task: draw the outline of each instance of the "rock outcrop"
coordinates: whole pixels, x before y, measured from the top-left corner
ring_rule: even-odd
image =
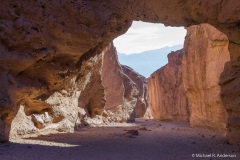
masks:
[[[133,69],[125,65],[121,65],[121,66],[125,79],[130,79],[124,81],[125,90],[125,98],[128,99],[132,96],[129,95],[129,93],[134,93],[134,91],[129,92],[129,86],[131,89],[135,87],[138,92],[138,94],[136,94],[136,104],[134,110],[134,117],[138,118],[142,118],[144,115],[148,107],[148,95],[147,82],[146,78],[141,75],[133,70]]]
[[[105,103],[101,101],[99,101],[97,106],[88,112],[81,108],[79,101],[81,95],[86,95],[86,92],[88,92],[89,97],[94,96],[94,91],[92,86],[97,87],[96,89],[102,89],[103,85],[95,81],[101,79],[101,73],[102,59],[103,53],[95,55],[84,61],[79,69],[82,73],[72,78],[71,82],[68,88],[54,93],[48,97],[41,100],[50,107],[40,112],[35,111],[31,113],[26,112],[26,105],[21,105],[19,110],[11,125],[11,130],[10,136],[11,138],[26,137],[52,133],[67,132],[74,131],[75,128],[80,125],[85,125],[82,121],[87,113],[89,113],[89,117],[94,115],[99,108],[102,109]],[[100,98],[104,98],[104,90],[97,90],[99,96],[90,102],[98,103],[97,102]],[[78,78],[84,75],[84,78]]]
[[[81,120],[84,124],[91,125],[106,124],[120,122],[125,122],[134,121],[135,115],[134,111],[136,107],[137,103],[137,99],[135,98],[139,96],[139,91],[135,84],[129,86],[129,83],[125,84],[126,76],[123,72],[121,66],[118,61],[117,54],[116,50],[112,43],[101,53],[102,57],[98,65],[91,68],[93,73],[97,76],[93,76],[88,85],[82,92],[79,98],[79,107],[83,109],[85,114],[83,115]],[[132,80],[128,78],[129,81],[133,81]],[[126,95],[130,95],[127,98]]]
[[[221,85],[221,98],[223,105],[225,108],[227,112],[227,123],[228,135],[227,133],[229,143],[231,143],[236,144],[236,143],[240,144],[240,108],[240,84],[240,58],[237,59],[239,60],[236,60],[230,61],[225,64],[224,70],[221,76],[219,84]],[[237,49],[235,53],[240,53],[240,48],[235,48]]]
[[[112,43],[102,52],[102,62],[102,66],[95,66],[93,69],[93,73],[101,74],[95,78],[91,79],[89,84],[88,84],[90,88],[84,89],[81,94],[79,100],[79,106],[85,110],[86,114],[82,120],[85,124],[87,123],[91,125],[94,124],[106,124],[118,122],[127,122],[134,121],[135,118],[143,117],[146,111],[148,105],[147,98],[147,89],[146,78],[137,73],[128,66],[121,66],[118,61],[117,54],[116,50]],[[91,103],[91,100],[95,101],[95,104]],[[94,115],[92,110],[95,110]],[[100,88],[96,86],[101,86]],[[103,92],[104,94],[99,93]],[[92,118],[90,119],[86,117]],[[103,103],[103,105],[100,104]]]
[[[207,24],[200,25],[192,26],[187,28],[187,35],[185,41],[184,47],[183,66],[183,81],[186,91],[189,103],[191,113],[190,120],[190,125],[193,127],[200,127],[217,130],[226,130],[226,124],[227,114],[220,97],[221,89],[219,83],[220,76],[224,68],[224,64],[230,60],[228,48],[228,38],[224,34],[220,32],[215,28]]]
[[[41,134],[45,134],[63,132],[70,132],[85,126],[107,125],[111,123],[134,121],[134,118],[139,117],[143,117],[147,107],[146,90],[146,79],[132,70],[128,66],[121,67],[118,61],[116,50],[112,43],[101,52],[101,53],[90,58],[81,65],[81,73],[85,73],[85,78],[79,79],[81,74],[73,79],[71,87],[67,90],[63,90],[60,92],[56,92],[44,101],[51,106],[51,110],[45,110],[41,113],[33,113],[28,116],[24,110],[26,106],[21,106],[17,114],[12,123],[11,138],[23,137],[27,137]]]
[[[105,52],[104,57],[104,61],[102,71],[103,76],[102,77],[103,83],[105,90],[105,95],[107,100],[105,105],[105,109],[114,111],[115,110],[117,106],[119,106],[123,104],[123,98],[125,90],[123,82],[123,73],[121,67],[121,66],[118,61],[117,52],[112,43],[107,50]]]
[[[180,121],[187,122],[189,119],[189,111],[188,102],[185,91],[183,86],[182,69],[182,62],[183,50],[172,52],[168,55],[168,64],[154,72],[148,79],[149,99],[149,104],[152,109],[153,117],[155,120],[168,121]]]
[[[151,22],[161,22],[166,25],[177,26],[188,26],[203,23],[209,23],[226,34],[229,40],[229,47],[231,59],[221,77],[221,82],[222,90],[222,98],[224,106],[227,110],[231,110],[235,113],[228,112],[229,119],[239,119],[239,104],[231,98],[240,99],[235,97],[237,92],[240,91],[237,86],[233,91],[233,86],[239,83],[239,76],[240,37],[239,39],[240,2],[231,0],[215,1],[210,1],[200,0],[196,2],[189,0],[184,1],[180,0],[174,0],[169,3],[169,0],[142,0],[138,1],[120,0],[91,1],[83,0],[69,1],[65,0],[57,1],[49,1],[45,0],[37,1],[26,1],[28,0],[16,1],[2,0],[0,7],[1,12],[0,21],[0,75],[1,79],[0,86],[0,125],[2,126],[1,133],[1,140],[7,140],[12,121],[16,115],[21,105],[25,106],[24,112],[28,115],[45,112],[51,112],[52,106],[44,101],[55,93],[70,88],[75,77],[79,77],[77,80],[86,79],[85,73],[81,73],[80,69],[85,61],[98,54],[116,37],[127,31],[131,24],[132,20],[139,20]],[[240,143],[240,139],[235,136],[240,131],[236,128],[240,123],[234,124],[229,122],[229,131],[230,137],[235,137],[236,143]],[[227,81],[234,76],[234,81]]]

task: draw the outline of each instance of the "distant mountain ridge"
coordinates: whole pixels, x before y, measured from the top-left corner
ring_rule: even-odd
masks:
[[[183,48],[183,45],[181,44],[179,45],[177,45],[169,47],[164,47],[159,49],[147,51],[140,53],[132,54],[128,55],[123,53],[118,53],[118,58],[120,63],[124,65],[126,65],[132,68],[143,76],[148,77],[155,71],[168,63],[168,59],[167,56],[171,51],[175,51]]]

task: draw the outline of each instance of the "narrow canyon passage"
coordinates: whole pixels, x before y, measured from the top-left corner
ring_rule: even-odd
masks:
[[[176,123],[164,122],[155,122],[151,120],[137,119],[135,124],[123,124],[120,126],[114,126],[90,128],[86,128],[76,132],[67,134],[62,134],[43,136],[35,138],[23,139],[15,140],[4,144],[0,144],[0,154],[1,160],[33,160],[67,160],[65,159],[73,160],[109,160],[107,159],[122,160],[126,159],[129,160],[167,160],[180,159],[184,160],[193,159],[193,156],[207,156],[212,153],[212,156],[205,159],[214,159],[214,153],[216,157],[225,155],[224,159],[239,159],[240,155],[238,145],[228,145],[226,136],[218,132],[211,131],[202,129],[192,128],[191,129],[187,123],[174,122]],[[138,135],[134,132],[130,133],[130,130],[138,131]],[[238,156],[236,158],[231,158],[225,156]]]

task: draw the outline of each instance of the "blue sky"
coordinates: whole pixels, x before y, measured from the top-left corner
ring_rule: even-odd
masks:
[[[140,53],[145,51],[152,50],[174,45],[183,44],[186,33],[186,30],[182,27],[166,27],[162,24],[147,23],[145,22],[138,21],[134,21],[131,27],[124,35],[120,36],[114,40],[114,44],[118,52],[127,54]]]

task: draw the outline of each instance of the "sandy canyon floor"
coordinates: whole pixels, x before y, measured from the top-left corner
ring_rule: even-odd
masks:
[[[190,128],[188,124],[181,123],[156,122],[149,120],[137,119],[135,124],[108,127],[85,128],[74,133],[51,135],[34,138],[26,139],[12,140],[8,143],[0,144],[0,160],[174,160],[203,159],[227,159],[240,160],[240,146],[227,144],[227,141],[224,134],[219,133],[202,129]]]

